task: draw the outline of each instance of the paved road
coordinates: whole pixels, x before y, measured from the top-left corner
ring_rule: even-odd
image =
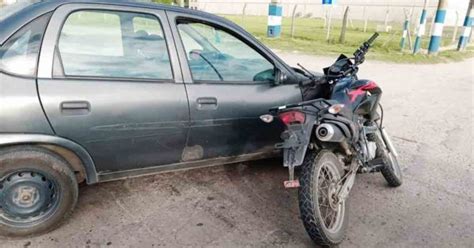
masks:
[[[380,84],[384,90],[385,121],[399,150],[406,179],[402,187],[395,189],[388,188],[381,174],[360,175],[351,194],[350,225],[346,239],[341,247],[472,247],[474,240],[474,210],[473,132],[474,98],[473,83],[474,59],[458,63],[429,65],[405,65],[368,61],[361,69],[361,76],[370,77]],[[88,247],[111,246],[160,247],[313,247],[300,222],[295,191],[282,189],[282,182],[287,175],[277,159],[178,172],[108,183],[82,188],[77,210],[69,221],[59,229],[49,234],[37,238],[14,240],[1,240],[0,247]],[[321,68],[333,59],[291,54],[281,54],[291,63],[300,62],[309,68]]]

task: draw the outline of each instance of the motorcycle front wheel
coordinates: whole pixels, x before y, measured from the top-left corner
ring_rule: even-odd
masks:
[[[396,187],[400,186],[403,182],[402,176],[402,172],[396,156],[391,152],[389,150],[385,144],[382,137],[380,132],[376,139],[377,151],[377,157],[382,158],[384,162],[384,166],[380,169],[383,176],[387,182],[390,187]]]
[[[345,232],[348,222],[348,215],[347,211],[348,203],[347,201],[338,202],[336,198],[337,187],[336,182],[340,180],[343,176],[343,166],[334,153],[330,151],[326,150],[315,151],[309,150],[301,167],[300,175],[299,202],[301,217],[305,228],[310,237],[316,244],[324,246],[333,246],[342,242],[345,236]]]

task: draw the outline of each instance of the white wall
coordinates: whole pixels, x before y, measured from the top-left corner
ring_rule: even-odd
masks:
[[[424,0],[337,0],[337,4],[333,8],[334,18],[341,18],[345,5],[350,5],[350,17],[353,19],[364,19],[364,8],[370,20],[384,21],[388,7],[389,11],[388,20],[401,23],[404,19],[404,10],[413,10],[412,22],[416,23],[419,17]],[[241,14],[245,3],[247,3],[246,12],[247,15],[266,15],[268,10],[268,4],[271,0],[195,0],[193,4],[202,10],[218,14]],[[314,17],[322,17],[324,13],[323,7],[321,4],[322,0],[279,0],[283,7],[284,16],[290,16],[296,3],[298,6],[296,12],[303,15],[310,14]],[[466,12],[469,0],[450,0],[447,15],[446,25],[454,25],[456,18],[456,10],[459,14],[458,23],[461,26]],[[430,19],[434,17],[438,2],[438,0],[429,0],[428,17]]]

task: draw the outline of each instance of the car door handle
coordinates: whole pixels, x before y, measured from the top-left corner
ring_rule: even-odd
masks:
[[[90,107],[90,103],[86,101],[70,101],[66,102],[62,102],[60,106],[61,110],[61,113],[67,115],[84,115],[89,113],[91,108]]]
[[[218,102],[216,97],[202,97],[197,99],[197,109],[200,110],[213,110],[217,109]]]
[[[201,97],[203,98],[198,98],[197,100],[198,104],[204,104],[217,105],[217,99],[213,97]]]

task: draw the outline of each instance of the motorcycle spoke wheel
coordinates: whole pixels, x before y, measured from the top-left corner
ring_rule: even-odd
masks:
[[[337,190],[336,183],[341,179],[344,172],[343,166],[334,153],[328,150],[313,150],[308,152],[302,165],[299,178],[301,186],[299,190],[299,202],[301,217],[305,228],[310,237],[316,244],[324,246],[333,246],[339,244],[344,238],[348,222],[346,207],[349,205],[347,201],[338,202],[336,195]]]
[[[344,208],[344,202],[339,202],[336,197],[337,191],[337,187],[336,183],[341,179],[337,166],[331,163],[324,163],[320,168],[318,174],[318,185],[314,192],[317,192],[318,196],[314,198],[319,200],[317,202],[315,205],[319,208],[320,216],[325,228],[330,232],[338,232],[342,225],[342,221],[345,213]]]

